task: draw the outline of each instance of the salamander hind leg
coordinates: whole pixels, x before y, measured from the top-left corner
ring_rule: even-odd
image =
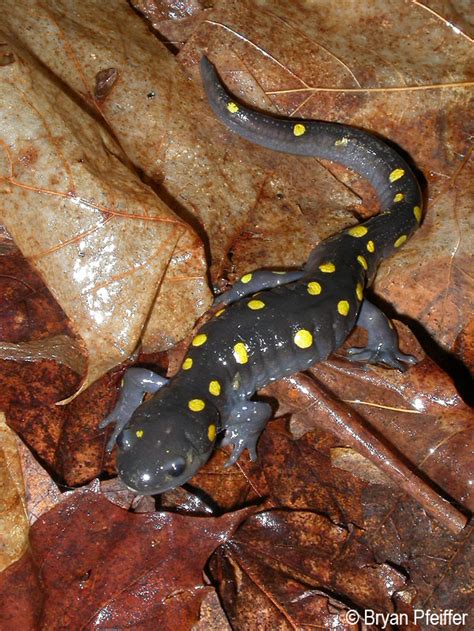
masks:
[[[235,463],[246,448],[248,449],[251,460],[253,461],[257,459],[256,449],[257,441],[267,422],[272,417],[272,411],[269,404],[261,402],[244,401],[237,404],[232,410],[225,424],[226,433],[221,445],[233,444],[234,448],[231,456],[225,465],[227,467]]]
[[[381,310],[367,300],[363,301],[356,325],[361,327],[367,330],[368,336],[368,341],[366,347],[362,348],[351,347],[347,350],[348,358],[352,361],[365,361],[375,364],[382,364],[389,367],[398,369],[403,372],[406,368],[404,364],[413,365],[418,362],[414,356],[402,353],[398,347],[398,341],[396,333],[389,320]]]
[[[295,270],[284,272],[265,270],[258,270],[243,275],[232,287],[232,288],[216,297],[214,301],[214,305],[228,305],[244,297],[266,289],[270,289],[275,287],[293,282],[300,279],[305,273],[301,270]]]
[[[134,412],[142,402],[145,393],[155,393],[169,381],[149,369],[134,367],[127,370],[122,381],[120,393],[116,404],[112,410],[102,421],[99,425],[100,430],[104,428],[110,424],[115,423],[115,428],[107,444],[107,451],[111,451],[115,443],[118,436],[127,424]]]

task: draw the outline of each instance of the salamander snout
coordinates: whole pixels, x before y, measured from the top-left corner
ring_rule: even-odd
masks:
[[[181,451],[182,455],[174,453],[167,453],[167,449],[161,450],[162,445],[157,445],[162,453],[155,451],[152,458],[143,458],[143,449],[137,450],[132,448],[124,451],[119,451],[117,462],[120,476],[123,482],[131,489],[139,494],[148,495],[158,494],[177,487],[188,481],[207,460],[211,453],[198,454],[192,446],[188,445]]]
[[[182,419],[176,418],[174,414],[164,415],[158,413],[153,417],[144,418],[140,415],[135,416],[119,435],[117,439],[118,454],[117,461],[120,478],[131,489],[140,494],[149,495],[158,494],[177,487],[188,481],[205,463],[211,455],[214,443],[215,432],[210,434],[206,424],[200,427],[196,422],[190,425],[182,423]]]

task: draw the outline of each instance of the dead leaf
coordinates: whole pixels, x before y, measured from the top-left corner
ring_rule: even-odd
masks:
[[[90,491],[75,493],[53,510],[40,517],[30,531],[31,556],[38,571],[25,559],[0,576],[0,588],[3,623],[11,624],[18,612],[19,603],[32,613],[37,626],[48,629],[113,627],[133,625],[137,629],[159,628],[164,629],[188,628],[197,618],[203,600],[213,589],[203,584],[202,573],[205,562],[214,549],[226,541],[249,511],[243,511],[216,518],[198,518],[162,513],[132,515],[112,504],[99,495]],[[30,584],[37,584],[32,595],[11,591],[21,575]],[[31,601],[41,601],[42,594],[44,607],[31,611]]]
[[[375,561],[370,552],[359,540],[359,535],[345,531],[320,515],[299,511],[291,512],[274,510],[256,515],[248,519],[231,542],[214,556],[212,568],[220,586],[220,596],[228,605],[227,613],[233,623],[252,629],[258,627],[291,629],[303,627],[310,624],[323,629],[351,629],[351,625],[344,624],[347,602],[359,606],[393,611],[393,598],[405,585],[405,578],[393,568]],[[341,594],[342,600],[335,599],[334,594]]]
[[[18,437],[6,426],[3,413],[0,417],[0,552],[0,572],[22,556],[28,546],[28,520],[26,514],[25,501],[20,462],[18,451]]]
[[[103,127],[42,72],[37,60],[28,51],[28,46],[18,49],[9,42],[16,61],[1,68],[4,116],[2,126],[3,150],[0,154],[3,192],[2,219],[23,254],[45,280],[49,289],[71,321],[87,350],[88,370],[83,382],[83,388],[133,352],[146,328],[156,347],[166,347],[177,341],[192,325],[198,314],[209,303],[209,292],[206,286],[201,243],[192,229],[175,215],[152,190],[141,182],[118,146]],[[15,11],[23,28],[27,26],[21,6],[13,3],[6,10],[9,19],[15,22]],[[42,5],[36,6],[50,27],[58,28],[52,11]],[[173,296],[178,296],[182,308],[177,309]],[[49,50],[42,42],[42,52]],[[74,66],[78,77],[81,70]]]
[[[473,411],[462,401],[448,376],[432,362],[424,360],[404,374],[382,368],[332,363],[321,370],[316,366],[313,373],[317,380],[321,380],[335,397],[352,405],[367,421],[371,427],[399,452],[405,455],[413,465],[421,470],[447,493],[471,510],[474,504],[469,476],[472,461]]]
[[[388,476],[383,473],[373,464],[366,458],[362,457],[356,450],[345,448],[335,448],[331,450],[331,466],[343,469],[351,473],[355,476],[371,484],[383,484],[389,486],[394,484]]]

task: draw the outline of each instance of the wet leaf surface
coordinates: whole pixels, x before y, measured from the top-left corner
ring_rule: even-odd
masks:
[[[85,348],[88,361],[83,383],[85,387],[132,353],[145,332],[155,347],[168,347],[182,336],[209,302],[209,292],[206,286],[202,243],[190,225],[178,217],[142,180],[107,127],[107,120],[99,114],[104,101],[96,102],[93,95],[100,67],[92,68],[86,61],[93,57],[93,46],[98,44],[98,32],[89,31],[91,43],[80,26],[79,14],[73,23],[67,17],[67,4],[38,5],[28,18],[20,4],[7,2],[5,27],[18,35],[17,46],[4,34],[4,43],[14,55],[14,62],[2,68],[3,113],[1,162],[3,195],[2,219],[23,254],[45,280],[49,289],[71,321]],[[66,90],[41,70],[41,63],[54,65],[54,59],[73,72],[80,83]],[[122,9],[139,30],[136,40],[156,41],[145,36],[145,28],[122,4]],[[86,50],[73,51],[73,36],[66,31],[70,25]],[[41,50],[35,55],[33,33],[41,33],[35,27],[39,20],[44,24],[38,44]],[[88,3],[83,18],[87,25],[94,3]],[[57,54],[63,50],[69,66]],[[111,5],[114,21],[120,19]],[[140,101],[149,102],[142,90]],[[86,71],[93,71],[89,85]],[[180,309],[175,306],[181,290]],[[27,33],[28,44],[21,41]],[[71,93],[76,87],[77,99]]]
[[[130,626],[139,629],[158,627],[164,629],[188,628],[196,618],[203,599],[213,590],[203,583],[202,568],[210,554],[230,537],[238,524],[250,511],[225,515],[219,518],[196,518],[159,512],[134,515],[115,506],[95,492],[76,492],[38,520],[30,531],[30,553],[6,571],[0,579],[2,618],[6,628],[17,621],[19,603],[26,607],[21,622],[32,612],[34,622],[30,628],[95,628]],[[31,594],[9,592],[9,586],[20,578],[32,586],[34,599],[43,601],[43,608],[34,612],[30,611]]]
[[[405,578],[395,569],[385,564],[376,562],[368,548],[360,544],[358,534],[339,527],[323,516],[303,511],[288,512],[276,510],[262,513],[249,519],[229,545],[214,556],[215,571],[221,580],[222,593],[235,607],[230,610],[231,620],[238,613],[236,624],[257,628],[261,611],[250,604],[253,599],[260,600],[266,614],[265,628],[286,628],[308,624],[316,616],[323,628],[351,628],[350,624],[343,625],[345,602],[348,598],[353,604],[384,610],[391,610],[393,596],[405,586]],[[233,604],[229,590],[241,582],[243,586]],[[334,599],[333,594],[339,594],[343,600]]]
[[[14,432],[6,425],[4,415],[0,414],[0,489],[1,493],[0,508],[0,572],[24,553],[28,544],[28,522],[25,508],[24,491],[22,481],[20,460],[18,452],[20,441]]]
[[[0,408],[26,445],[14,447],[15,468],[0,460],[2,491],[1,532],[6,534],[19,501],[31,526],[29,552],[20,557],[24,539],[1,538],[8,562],[21,557],[0,574],[0,628],[33,628],[242,629],[356,628],[346,616],[349,609],[413,615],[413,608],[469,612],[473,558],[471,528],[460,528],[472,505],[472,383],[467,372],[473,366],[472,169],[469,141],[472,43],[464,3],[328,2],[161,2],[71,3],[61,0],[35,4],[4,0],[0,42],[0,218]],[[114,456],[104,452],[107,436],[96,427],[112,406],[123,367],[105,375],[143,343],[140,364],[173,374],[181,362],[186,336],[210,303],[209,286],[221,288],[251,268],[299,266],[318,241],[377,211],[375,196],[366,184],[337,165],[279,155],[251,146],[227,132],[213,117],[203,99],[196,63],[205,51],[236,96],[258,108],[280,114],[343,122],[382,134],[409,156],[425,188],[426,208],[422,227],[409,243],[381,266],[374,285],[375,298],[391,316],[398,316],[414,335],[397,323],[403,351],[415,353],[420,362],[405,373],[348,363],[342,350],[307,376],[262,391],[280,418],[270,423],[259,441],[259,462],[251,463],[246,453],[234,467],[224,468],[229,452],[220,448],[188,485],[157,498],[137,498],[114,478]],[[405,487],[395,473],[405,467],[413,476]],[[379,446],[389,450],[388,467],[381,466]],[[67,406],[55,405],[93,383]],[[433,517],[448,497],[451,513]],[[350,344],[362,342],[357,331]]]

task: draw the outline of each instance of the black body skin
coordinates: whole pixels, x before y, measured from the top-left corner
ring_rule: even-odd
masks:
[[[257,439],[271,413],[269,405],[249,400],[258,389],[271,381],[307,368],[324,359],[342,344],[357,323],[369,330],[369,343],[365,349],[349,349],[352,358],[404,369],[403,363],[414,364],[414,358],[399,352],[395,334],[385,316],[363,298],[363,292],[372,279],[380,260],[394,252],[418,227],[421,216],[421,196],[417,180],[404,160],[384,142],[371,134],[343,125],[313,121],[277,118],[253,111],[238,103],[227,93],[211,63],[204,57],[201,61],[202,80],[209,103],[217,117],[230,129],[250,141],[277,151],[332,160],[346,166],[365,177],[373,186],[380,201],[381,213],[358,226],[363,229],[351,234],[351,228],[324,241],[314,249],[303,269],[283,274],[263,270],[246,275],[215,302],[229,306],[200,329],[189,349],[182,369],[162,390],[163,378],[154,383],[150,371],[131,370],[130,385],[125,384],[118,405],[101,425],[116,422],[113,440],[117,435],[119,476],[130,488],[144,494],[156,494],[183,484],[203,465],[212,452],[216,433],[225,431],[225,442],[234,444],[234,450],[229,463],[234,463],[246,447],[254,459]],[[145,391],[155,392],[155,396],[137,408],[137,382],[140,398]]]

